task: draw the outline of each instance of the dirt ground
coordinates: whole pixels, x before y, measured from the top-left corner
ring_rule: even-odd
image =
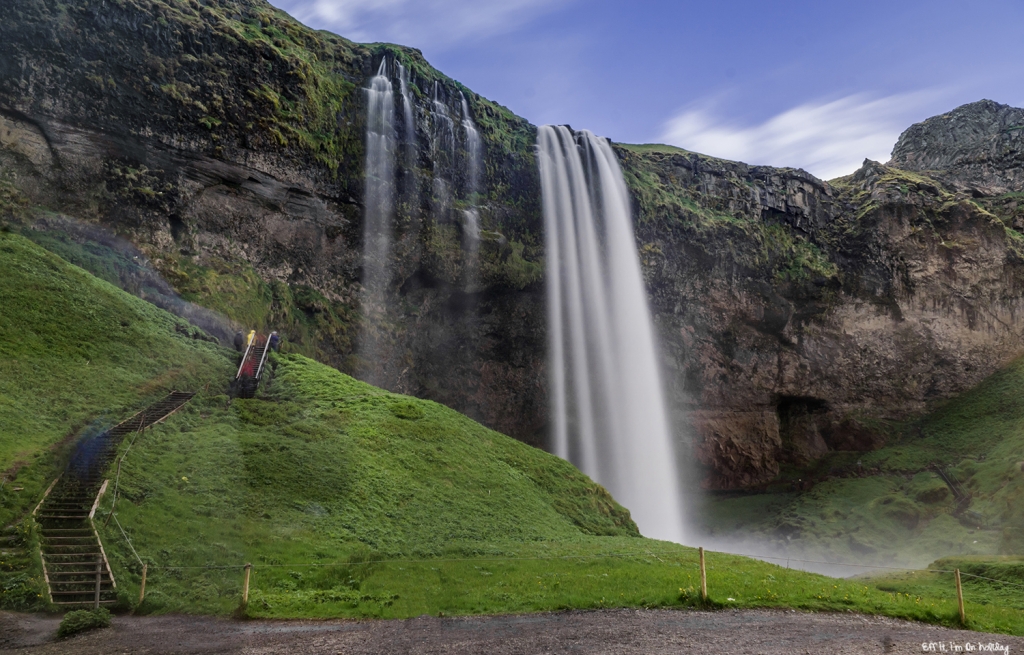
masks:
[[[897,620],[853,614],[817,614],[782,611],[601,610],[560,612],[524,615],[441,618],[427,616],[406,620],[354,621],[248,621],[176,615],[153,617],[116,616],[111,627],[58,642],[53,639],[60,619],[44,615],[0,613],[0,652],[28,655],[144,653],[149,654],[267,654],[272,653],[369,655],[397,653],[449,654],[546,654],[550,653],[623,654],[699,653],[772,655],[957,652],[1005,652],[1024,655],[1024,638],[955,630]]]

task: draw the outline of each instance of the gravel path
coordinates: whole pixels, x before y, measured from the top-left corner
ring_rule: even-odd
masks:
[[[85,634],[60,642],[52,642],[59,620],[48,616],[0,613],[0,652],[30,655],[144,653],[153,655],[175,653],[210,654],[214,653],[263,654],[272,653],[370,655],[400,653],[447,654],[546,654],[550,653],[625,654],[699,653],[776,655],[953,652],[956,644],[966,652],[1005,652],[1024,655],[1024,638],[947,629],[916,623],[852,614],[823,614],[757,610],[706,612],[682,610],[601,610],[502,616],[451,618],[422,617],[408,620],[366,621],[246,621],[177,615],[154,617],[115,617],[110,629]],[[945,644],[946,650],[928,651],[922,646],[929,642]],[[985,651],[988,644],[997,644],[1009,650]]]

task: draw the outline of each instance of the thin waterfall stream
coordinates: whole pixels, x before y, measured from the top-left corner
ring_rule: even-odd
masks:
[[[474,288],[478,282],[479,272],[480,224],[478,205],[478,195],[480,191],[480,176],[482,145],[479,133],[471,117],[466,99],[460,91],[462,118],[462,125],[466,135],[465,147],[468,161],[468,178],[465,193],[469,201],[469,208],[463,211],[464,222],[463,239],[463,247],[467,254],[466,265],[466,284],[468,288]]]
[[[538,151],[546,238],[550,389],[554,451],[608,489],[629,511],[645,536],[680,542],[685,538],[681,484],[658,366],[653,326],[635,243],[629,197],[616,156],[607,141],[585,130],[574,135],[566,126],[545,126],[538,128]]]
[[[403,127],[405,163],[406,174],[412,175],[416,162],[416,129],[414,115],[414,107],[411,95],[409,69],[398,62],[400,89],[402,98],[404,123]]]

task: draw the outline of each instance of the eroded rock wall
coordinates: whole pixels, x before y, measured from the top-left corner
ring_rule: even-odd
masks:
[[[870,450],[883,444],[891,422],[910,418],[930,404],[966,390],[1024,350],[1024,331],[1017,320],[1024,306],[1022,238],[1008,217],[991,214],[977,199],[930,178],[868,162],[854,175],[825,184],[799,171],[757,168],[665,149],[638,153],[624,146],[621,153],[639,204],[638,234],[679,416],[694,426],[696,455],[709,470],[702,483],[711,488],[732,488],[765,482],[778,473],[780,463],[808,464],[830,450]]]
[[[105,226],[138,244],[185,297],[225,312],[243,324],[280,330],[294,347],[357,375],[371,370],[390,389],[438,400],[519,439],[544,446],[547,422],[542,227],[532,125],[432,69],[416,50],[388,45],[363,46],[303,27],[260,0],[11,0],[0,7],[0,210],[27,223],[48,210]],[[1018,319],[1022,297],[1021,110],[979,102],[908,129],[887,166],[867,161],[857,174],[828,183],[799,170],[750,166],[660,146],[616,146],[636,205],[638,246],[659,334],[669,393],[684,452],[701,462],[701,484],[714,488],[750,487],[771,479],[785,462],[806,463],[831,450],[867,450],[883,444],[891,424],[969,387],[1023,351]],[[411,70],[416,158],[399,160],[391,311],[376,336],[385,347],[376,362],[358,358],[365,98],[362,90],[384,57]],[[451,116],[459,116],[458,93],[465,94],[484,144],[479,277],[469,279],[462,210],[468,208],[464,144],[457,133],[449,149],[438,149],[435,85]]]

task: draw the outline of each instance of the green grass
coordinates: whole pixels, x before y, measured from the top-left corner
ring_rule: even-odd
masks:
[[[203,335],[186,323],[72,265],[21,236],[0,231],[0,471],[4,479],[0,493],[0,526],[16,548],[0,555],[0,608],[30,609],[42,603],[41,568],[33,554],[38,534],[30,522],[18,522],[39,500],[45,488],[63,465],[68,441],[83,427],[109,425],[173,388],[196,388],[210,381],[227,380],[233,365],[226,351],[198,337]]]
[[[0,232],[0,432],[0,468],[9,480],[0,499],[0,524],[5,525],[40,496],[45,478],[55,465],[53,446],[89,423],[117,421],[132,408],[173,388],[189,388],[229,374],[231,362],[222,349],[198,338],[198,331],[180,319],[158,309],[73,266],[18,235]],[[22,468],[39,461],[40,466]]]
[[[648,153],[652,152],[666,154],[695,154],[690,151],[674,146],[663,144],[657,144],[650,143],[646,144],[618,144],[622,147],[637,153]]]
[[[1024,406],[1019,391],[1024,385],[1024,357],[915,422],[890,426],[888,447],[866,453],[834,452],[808,468],[787,470],[784,478],[823,479],[812,490],[797,494],[778,484],[768,493],[720,496],[710,499],[704,526],[717,538],[731,538],[779,549],[798,557],[888,565],[921,567],[940,557],[1014,555],[1024,553]],[[937,474],[928,469],[934,463],[948,469],[973,496],[968,512],[955,516],[952,495]],[[856,475],[859,468],[867,472],[863,478]]]
[[[218,384],[230,377],[232,362],[224,350],[189,337],[182,323],[74,267],[19,236],[0,234],[6,365],[19,367],[5,376],[7,393],[24,402],[4,405],[6,425],[21,425],[21,446],[50,454],[29,459],[16,480],[38,480],[37,488],[1,497],[36,500],[66,450],[58,443],[77,415],[105,402],[114,421],[169,385],[201,390],[184,409],[121,448],[128,454],[117,482],[116,521],[98,525],[118,583],[120,607],[144,613],[185,612],[258,617],[400,617],[612,607],[789,607],[812,611],[851,610],[955,625],[955,604],[942,584],[916,592],[916,580],[839,580],[732,555],[708,553],[709,602],[700,600],[696,550],[640,537],[627,513],[601,488],[564,461],[492,431],[441,405],[382,391],[296,353],[276,355],[259,398],[229,402]],[[0,606],[22,609],[44,608],[43,587],[31,558],[37,534],[30,519],[15,522],[18,554],[0,556]],[[1024,635],[1024,612],[978,585],[967,596],[971,627]],[[135,551],[149,567],[146,601],[135,608],[141,569]],[[253,563],[249,604],[240,608],[244,563]],[[30,502],[4,505],[8,522],[29,510]],[[111,489],[97,515],[105,520],[115,497]],[[748,518],[772,507],[770,503],[747,513]]]

